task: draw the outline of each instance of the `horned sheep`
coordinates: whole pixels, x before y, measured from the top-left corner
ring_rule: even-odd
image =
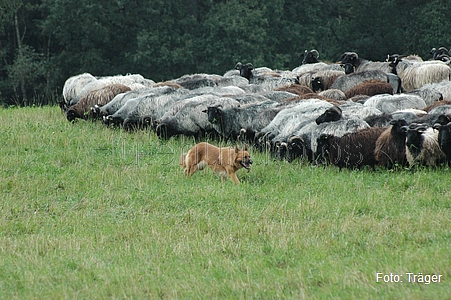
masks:
[[[441,149],[438,140],[438,131],[428,125],[413,123],[404,127],[406,131],[406,143],[405,147],[407,160],[410,166],[416,166],[420,165],[427,166],[437,166],[446,160],[446,156]]]
[[[406,153],[405,149],[406,133],[406,126],[409,124],[403,119],[398,119],[396,120],[391,120],[388,127],[383,131],[376,141],[374,152],[375,158],[379,165],[391,169],[397,165],[402,166],[406,166],[407,164]]]
[[[309,51],[305,50],[304,54],[303,52],[303,57],[302,64],[308,64],[317,63],[319,62],[318,57],[319,59],[319,52],[315,49],[313,49]]]
[[[406,92],[409,92],[420,88],[427,84],[434,83],[439,83],[443,81],[450,81],[451,75],[451,69],[446,63],[437,60],[429,61],[413,62],[401,59],[397,59],[391,64],[395,67],[396,73],[401,79],[403,87]]]
[[[281,153],[285,151],[293,159],[293,151],[284,147],[298,148],[297,152],[308,153],[306,154],[315,153],[317,148],[317,138],[322,134],[332,134],[336,136],[341,136],[347,133],[370,127],[367,123],[360,118],[352,116],[343,118],[339,107],[333,106],[325,110],[323,114],[315,119],[314,115],[303,117],[298,120],[294,119],[283,126],[278,134],[272,133],[263,137],[267,138],[261,141],[260,144],[265,143],[266,147],[273,151],[279,151],[279,156],[283,158]],[[289,141],[294,139],[293,136],[297,137],[294,144]],[[297,143],[301,141],[301,145]]]
[[[437,121],[433,126],[434,129],[438,130],[438,142],[441,149],[444,153],[446,157],[446,161],[451,168],[451,118],[445,115],[440,115]]]

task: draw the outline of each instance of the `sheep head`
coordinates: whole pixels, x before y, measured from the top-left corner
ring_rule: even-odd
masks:
[[[304,56],[303,59],[302,64],[316,63],[320,61],[318,60],[319,56],[319,52],[315,49],[313,49],[309,51],[305,50],[304,54],[302,55]]]
[[[406,146],[412,154],[416,156],[417,155],[421,152],[423,138],[422,137],[422,133],[426,131],[428,127],[424,124],[419,124],[413,123],[408,126],[403,126],[403,128],[406,128]]]
[[[312,78],[311,83],[312,89],[315,93],[321,90],[324,90],[324,85],[323,78],[319,76]]]
[[[215,106],[210,106],[206,108],[208,109],[201,111],[208,114],[208,121],[213,124],[218,123],[219,120],[222,116],[222,105],[219,105]]]
[[[315,120],[316,124],[319,125],[322,123],[329,122],[337,121],[341,119],[342,117],[342,111],[340,107],[336,106],[333,106],[328,109],[321,115]]]
[[[234,68],[240,71],[240,76],[247,78],[249,81],[252,77],[253,75],[252,73],[252,69],[253,71],[254,67],[251,63],[243,64],[240,62],[238,62]]]

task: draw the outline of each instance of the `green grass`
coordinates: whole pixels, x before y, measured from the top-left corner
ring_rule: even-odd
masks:
[[[94,122],[81,121],[70,124],[56,106],[27,108],[0,109],[1,139],[0,152],[0,299],[125,299],[280,299],[446,299],[451,297],[451,207],[450,168],[388,171],[384,170],[340,171],[334,167],[313,167],[301,162],[290,163],[274,161],[266,155],[250,150],[254,162],[251,172],[239,171],[240,185],[222,181],[208,169],[186,178],[178,165],[179,155],[195,144],[191,138],[180,138],[162,142],[149,130],[130,133]],[[407,272],[442,275],[441,282],[428,284],[407,282]],[[376,272],[402,275],[402,283],[376,282]]]

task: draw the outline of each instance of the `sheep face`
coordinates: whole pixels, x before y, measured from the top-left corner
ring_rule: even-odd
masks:
[[[314,77],[313,79],[312,77],[311,83],[312,89],[315,93],[321,90],[324,90],[324,85],[323,78],[321,77]]]
[[[321,115],[315,120],[316,124],[318,125],[322,123],[336,121],[340,120],[342,116],[342,111],[339,107],[335,106],[332,107],[328,109]]]
[[[239,70],[240,72],[240,76],[244,77],[249,80],[250,80],[252,76],[253,76],[252,71],[254,68],[252,64],[251,63],[243,64],[240,62],[236,64],[235,69]]]
[[[435,129],[439,129],[440,128],[435,128],[437,124],[442,125],[447,125],[450,121],[451,123],[451,118],[443,114],[441,114],[437,119],[435,123],[437,123],[434,126]]]
[[[70,108],[66,111],[66,117],[69,122],[74,122],[76,118],[80,118],[80,116],[76,110],[72,107]]]
[[[212,106],[208,107],[207,106],[207,110],[203,110],[203,112],[207,113],[208,117],[208,121],[213,124],[218,123],[218,122],[222,115],[222,111],[221,106]]]
[[[354,64],[350,63],[345,63],[347,64],[341,64],[341,67],[344,69],[345,73],[345,74],[349,74],[354,73],[356,68]]]
[[[448,164],[451,160],[451,123],[446,124],[442,125],[442,124],[437,123],[432,127],[437,130],[438,130],[438,141],[440,148],[445,154],[448,161]]]
[[[318,163],[324,163],[328,161],[328,159],[330,148],[330,140],[334,137],[331,135],[325,134],[321,134],[317,139],[317,150],[315,154],[315,157],[318,161]]]
[[[157,126],[155,130],[157,135],[160,139],[168,139],[173,136],[175,135],[174,132],[172,124],[171,125],[169,121],[168,123],[162,123]]]
[[[398,120],[393,120],[388,124],[392,125],[392,133],[396,134],[397,135],[406,135],[407,127],[408,123],[403,119],[396,119]]]
[[[339,58],[337,62],[342,63],[340,64],[345,64],[349,63],[352,65],[356,66],[357,63],[359,58],[358,57],[357,53],[353,52],[344,52],[340,58]]]
[[[412,154],[414,156],[418,156],[420,153],[422,148],[422,144],[423,138],[422,133],[426,131],[427,128],[424,126],[416,126],[408,128],[404,127],[402,128],[407,129],[406,134],[406,146]]]
[[[307,147],[305,141],[299,136],[293,136],[288,139],[287,144],[287,157],[288,161],[292,161],[298,157],[311,159],[312,155],[312,151]]]
[[[314,50],[309,51],[305,50],[303,57],[302,64],[317,63],[319,62],[318,57],[319,59],[319,55],[318,51],[313,49]]]

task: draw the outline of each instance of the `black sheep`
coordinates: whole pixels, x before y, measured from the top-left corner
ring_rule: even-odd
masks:
[[[446,156],[446,160],[449,166],[451,167],[451,122],[450,118],[444,115],[440,115],[438,119],[436,124],[434,124],[433,128],[437,130],[438,130],[438,139],[439,145],[441,149],[445,154]]]
[[[252,71],[254,68],[254,67],[251,63],[243,64],[240,62],[239,62],[235,65],[235,69],[236,69],[240,71],[240,76],[244,77],[249,80],[253,77],[253,75]]]

